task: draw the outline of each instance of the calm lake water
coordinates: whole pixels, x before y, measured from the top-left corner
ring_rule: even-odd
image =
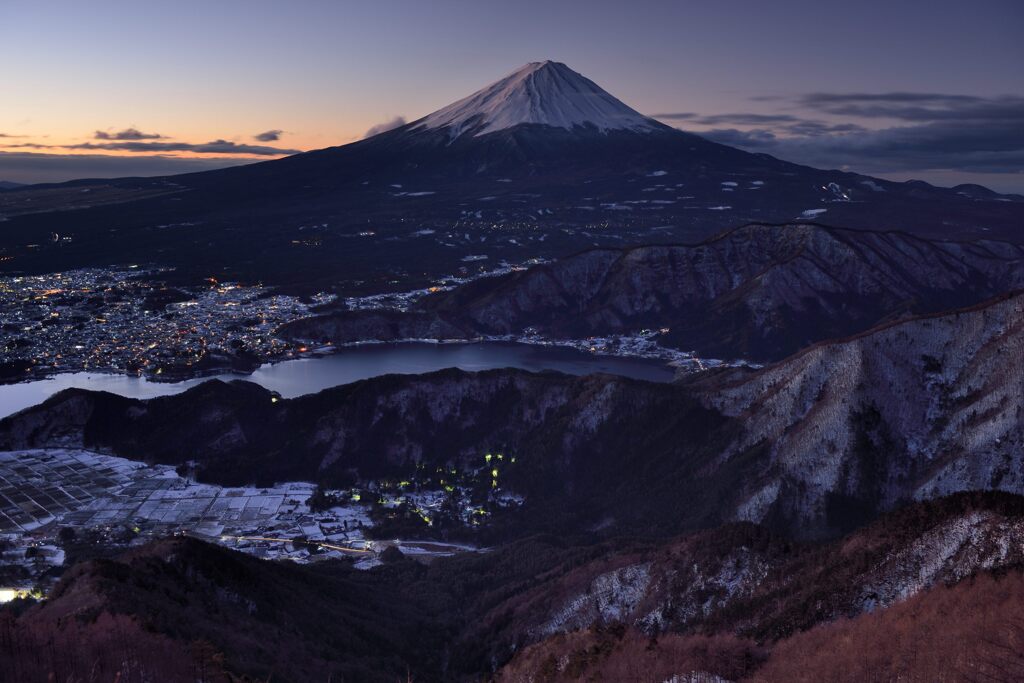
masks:
[[[323,389],[385,374],[418,374],[454,367],[469,371],[476,371],[509,367],[533,371],[552,370],[575,375],[581,375],[601,372],[650,381],[665,382],[672,380],[675,370],[658,360],[593,355],[571,349],[509,343],[484,342],[469,344],[385,344],[348,348],[331,355],[263,365],[251,375],[226,374],[215,376],[223,380],[243,379],[257,383],[288,398],[317,392]],[[161,383],[123,375],[81,372],[63,374],[32,382],[0,386],[0,418],[41,402],[61,390],[72,387],[106,391],[128,397],[142,399],[178,393],[214,377],[198,378],[175,383]]]

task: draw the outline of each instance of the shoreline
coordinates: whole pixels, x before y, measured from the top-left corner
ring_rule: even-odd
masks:
[[[530,335],[489,335],[470,338],[406,338],[385,340],[377,339],[361,340],[339,344],[321,344],[313,348],[311,341],[309,350],[264,358],[249,371],[228,366],[187,373],[173,371],[166,373],[139,373],[113,368],[61,368],[18,379],[0,379],[0,387],[35,383],[70,374],[94,374],[136,379],[155,384],[170,385],[232,374],[243,381],[265,367],[293,361],[318,359],[341,354],[350,349],[390,345],[448,345],[505,344],[573,350],[588,356],[652,361],[661,363],[685,373],[693,373],[721,367],[748,367],[756,369],[762,366],[741,359],[729,360],[701,358],[689,352],[658,345],[651,334],[613,335],[583,339],[553,339]]]

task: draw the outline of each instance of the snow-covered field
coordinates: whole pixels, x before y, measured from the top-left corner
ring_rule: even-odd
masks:
[[[306,503],[316,488],[308,482],[288,482],[269,487],[225,487],[198,483],[178,475],[172,466],[150,465],[78,449],[47,449],[0,452],[0,539],[8,541],[8,550],[0,556],[0,562],[24,564],[35,576],[64,562],[59,540],[61,529],[69,528],[132,544],[172,534],[189,534],[264,558],[303,561],[349,555],[368,561],[389,544],[403,549],[401,542],[374,543],[365,538],[364,531],[372,526],[368,503],[357,501],[346,491],[329,492],[347,503],[314,513]],[[425,547],[410,546],[410,551],[418,555],[446,555],[466,548],[434,543]],[[315,553],[291,542],[300,536],[312,542]],[[373,562],[363,561],[360,566],[372,566]]]

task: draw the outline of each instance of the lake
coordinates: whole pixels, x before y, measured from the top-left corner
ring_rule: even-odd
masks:
[[[67,373],[36,381],[0,386],[0,418],[41,402],[63,389],[71,387],[106,391],[128,397],[143,399],[178,393],[214,377],[225,380],[242,379],[254,382],[289,398],[385,374],[420,374],[448,368],[476,371],[510,367],[533,371],[552,370],[574,375],[605,373],[656,382],[672,381],[675,370],[659,360],[595,355],[567,348],[499,342],[482,342],[464,344],[433,344],[423,343],[377,344],[346,348],[330,355],[298,359],[263,365],[250,375],[226,374],[171,383],[153,382],[143,378],[107,373]]]

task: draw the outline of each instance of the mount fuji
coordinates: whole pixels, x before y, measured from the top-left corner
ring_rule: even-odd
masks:
[[[413,128],[446,129],[453,138],[468,133],[475,137],[525,124],[532,124],[571,130],[575,128],[592,128],[602,132],[621,129],[636,132],[664,131],[666,126],[635,111],[603,90],[591,81],[560,63],[546,61],[530,63],[493,84],[428,116],[413,124]]]
[[[696,241],[744,223],[818,222],[847,228],[908,231],[934,237],[1022,239],[1024,200],[968,187],[940,188],[918,181],[898,183],[840,170],[820,170],[733,148],[665,125],[636,111],[563,63],[532,62],[469,96],[403,126],[357,142],[233,168],[167,177],[77,181],[54,186],[34,186],[0,193],[0,247],[8,258],[0,262],[0,272],[37,272],[113,263],[140,262],[174,266],[179,278],[221,277],[317,287],[327,284],[371,290],[427,282],[440,275],[467,270],[466,262],[487,260],[483,265],[562,256],[592,246]]]

